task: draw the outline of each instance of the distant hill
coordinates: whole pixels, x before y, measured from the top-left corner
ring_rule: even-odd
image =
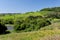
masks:
[[[53,7],[51,8],[44,8],[39,11],[53,11],[60,12],[60,7]]]

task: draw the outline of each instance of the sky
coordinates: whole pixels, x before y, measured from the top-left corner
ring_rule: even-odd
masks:
[[[28,12],[42,10],[40,9],[51,7],[60,7],[60,0],[0,0],[0,13],[23,13]]]

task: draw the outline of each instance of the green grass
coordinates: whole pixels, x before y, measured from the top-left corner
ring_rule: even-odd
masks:
[[[0,40],[39,40],[44,37],[46,36],[57,35],[55,34],[60,34],[60,30],[44,30],[40,31],[41,30],[37,31],[29,32],[17,33],[12,33],[4,35],[0,35]]]

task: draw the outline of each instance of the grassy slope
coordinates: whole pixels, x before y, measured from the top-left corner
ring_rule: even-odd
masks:
[[[56,29],[52,30],[42,30],[30,32],[17,33],[12,33],[4,35],[0,35],[0,40],[39,40],[44,37],[47,36],[47,37],[53,35],[58,35],[59,34],[60,36],[60,30],[58,29],[54,30]],[[34,14],[30,13],[29,14],[25,14],[17,15],[19,14],[15,15],[15,18],[20,17],[24,17],[24,18],[30,15],[37,16],[37,15],[41,15],[41,16],[47,13],[48,12],[35,12]],[[7,19],[14,18],[14,16],[11,16],[7,15],[1,18],[3,19]],[[60,23],[57,23],[57,25],[58,27]],[[54,26],[56,24],[51,25]],[[47,28],[47,27],[46,26],[46,28]]]
[[[0,40],[39,40],[44,37],[46,36],[50,36],[58,34],[60,34],[60,30],[45,30],[43,31],[38,31],[30,32],[18,33],[13,33],[4,35],[0,35]]]

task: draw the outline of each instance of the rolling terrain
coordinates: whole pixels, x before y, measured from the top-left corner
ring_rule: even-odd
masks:
[[[39,11],[34,12],[30,12],[22,13],[23,14],[19,13],[10,14],[12,13],[2,14],[0,14],[0,22],[1,24],[5,24],[5,26],[8,25],[15,25],[13,26],[14,30],[9,31],[11,30],[5,30],[11,32],[8,34],[0,34],[0,40],[60,40],[60,7],[55,7],[53,8],[46,8],[42,9]],[[0,30],[2,31],[1,28]],[[2,27],[2,29],[3,29],[3,28]],[[4,33],[4,32],[3,31],[3,33]]]

